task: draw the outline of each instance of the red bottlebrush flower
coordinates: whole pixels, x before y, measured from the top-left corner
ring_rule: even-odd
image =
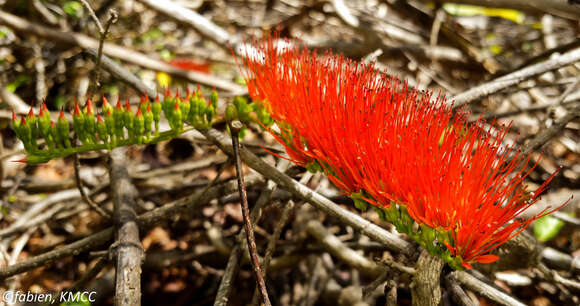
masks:
[[[409,215],[418,223],[442,231],[449,232],[451,241],[445,242],[451,254],[460,258],[463,266],[469,268],[471,262],[490,263],[498,258],[488,253],[519,233],[533,221],[559,208],[544,211],[527,220],[520,220],[519,215],[535,203],[553,175],[529,196],[523,181],[532,170],[524,171],[530,160],[522,155],[511,146],[503,147],[502,143],[509,127],[501,127],[494,135],[491,128],[485,130],[483,121],[468,126],[467,114],[461,111],[454,115],[450,107],[443,98],[432,99],[431,93],[409,90],[405,84],[376,71],[372,65],[363,65],[328,53],[319,58],[316,52],[298,48],[280,47],[272,39],[254,45],[256,51],[242,61],[247,68],[244,73],[252,99],[263,100],[280,131],[273,134],[286,149],[292,160],[303,166],[315,161],[321,165],[334,183],[349,194],[363,191],[371,197],[367,201],[384,209],[395,203],[406,207]]]

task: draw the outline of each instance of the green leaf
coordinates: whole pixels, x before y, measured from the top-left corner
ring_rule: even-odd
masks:
[[[534,225],[534,233],[536,237],[540,242],[544,242],[548,241],[552,239],[557,235],[564,224],[564,222],[558,219],[548,215],[537,220]]]
[[[525,14],[517,10],[510,9],[496,8],[491,8],[464,4],[444,3],[443,8],[448,14],[453,15],[467,17],[481,15],[491,17],[498,17],[509,20],[513,21],[514,23],[521,24],[525,18]]]
[[[67,1],[63,6],[63,10],[70,16],[75,18],[79,18],[83,16],[83,7],[81,3],[77,1]]]

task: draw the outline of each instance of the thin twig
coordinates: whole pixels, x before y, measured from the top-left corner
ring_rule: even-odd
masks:
[[[110,26],[118,20],[118,15],[115,10],[111,9],[109,12],[110,15],[105,26],[104,30],[101,31],[100,35],[97,59],[95,70],[95,85],[98,91],[101,87],[100,79],[101,75],[101,69],[100,69],[103,52],[104,41],[109,30]]]
[[[82,3],[87,9],[88,10],[91,17],[97,26],[99,30],[99,33],[104,33],[105,31],[102,26],[100,21],[91,7],[89,3],[85,0],[81,0]]]
[[[267,271],[274,252],[276,248],[276,244],[283,229],[287,222],[289,217],[295,206],[294,202],[291,200],[289,200],[284,207],[282,214],[270,239],[268,242],[263,260],[262,261],[261,267],[264,279],[267,275]],[[256,305],[258,300],[259,294],[258,288],[255,289],[251,305]]]
[[[250,253],[252,265],[261,296],[262,303],[267,306],[271,305],[268,295],[265,281],[262,275],[255,239],[252,226],[250,222],[250,213],[247,198],[246,190],[244,184],[244,179],[242,171],[241,160],[239,150],[239,142],[238,135],[239,131],[242,127],[242,123],[238,121],[234,121],[229,123],[230,130],[232,135],[232,141],[237,178],[242,207],[242,212],[247,241]]]
[[[110,219],[112,215],[111,212],[107,211],[106,209],[102,208],[89,197],[86,193],[84,189],[80,175],[80,163],[79,159],[78,154],[74,154],[74,167],[75,181],[77,188],[79,191],[82,199],[93,209],[100,215],[106,219]]]
[[[107,257],[108,256],[101,256],[92,268],[87,272],[76,282],[71,286],[69,290],[74,292],[80,290],[82,290],[92,279],[96,277],[99,273],[106,265],[109,261]]]
[[[512,306],[523,306],[525,305],[511,296],[481,281],[475,277],[468,273],[464,271],[454,271],[449,276],[457,280],[469,289],[480,295],[484,296],[492,301],[501,305]]]
[[[237,244],[236,245],[231,252],[225,269],[217,291],[216,297],[214,301],[214,306],[223,306],[228,305],[230,295],[232,288],[232,283],[239,270],[240,263],[242,260],[242,254],[247,254],[246,250],[247,244],[243,243],[244,237],[243,232],[240,232],[235,240]],[[264,189],[262,189],[260,196],[252,208],[250,215],[251,224],[256,224],[259,220],[260,216],[260,212],[263,206],[268,203],[276,185],[273,181],[269,180]],[[287,167],[289,163],[288,161],[283,159],[278,162],[277,170],[284,171]]]
[[[464,105],[484,97],[490,95],[517,84],[525,80],[549,71],[555,70],[574,63],[580,60],[580,48],[576,48],[555,58],[547,60],[543,62],[526,67],[491,81],[472,88],[451,98],[450,100],[455,101],[453,107],[457,108]]]
[[[522,156],[526,156],[535,150],[541,147],[551,139],[562,131],[569,122],[580,116],[580,105],[578,105],[573,108],[569,110],[567,114],[563,117],[559,119],[550,127],[544,130],[539,133],[530,141],[522,147]]]

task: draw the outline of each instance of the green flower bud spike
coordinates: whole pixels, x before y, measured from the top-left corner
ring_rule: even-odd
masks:
[[[62,109],[56,122],[50,121],[50,113],[43,102],[37,117],[32,109],[28,115],[19,119],[13,112],[12,125],[17,137],[21,139],[27,152],[27,157],[24,161],[32,163],[44,162],[54,158],[63,157],[76,153],[106,149],[111,150],[116,147],[137,144],[150,144],[176,137],[185,130],[184,122],[199,128],[209,128],[216,115],[217,92],[212,94],[208,104],[203,97],[200,90],[194,93],[187,92],[186,98],[180,97],[179,90],[175,96],[171,96],[169,89],[161,103],[158,96],[152,103],[146,96],[140,97],[140,102],[134,113],[129,103],[129,99],[125,99],[125,106],[119,98],[114,108],[102,94],[102,113],[96,113],[92,100],[87,100],[86,106],[82,109],[76,100],[70,111],[72,115],[72,123],[68,122]],[[163,114],[168,121],[172,130],[159,132],[159,123]],[[37,135],[45,139],[46,146],[37,147]],[[70,123],[75,133],[78,144],[72,143],[70,131]],[[155,136],[151,135],[155,122]]]

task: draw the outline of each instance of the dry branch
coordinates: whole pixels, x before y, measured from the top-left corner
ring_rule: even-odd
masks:
[[[126,151],[124,148],[117,148],[112,151],[110,155],[110,165],[109,174],[111,182],[111,190],[114,207],[114,213],[113,218],[115,226],[116,240],[112,247],[114,248],[116,260],[116,286],[115,305],[141,305],[141,265],[144,258],[144,251],[139,238],[139,231],[137,223],[137,216],[135,211],[137,191],[132,184],[127,170],[125,166],[125,159],[124,155]]]
[[[522,306],[526,305],[505,293],[500,291],[489,285],[479,280],[473,276],[466,272],[462,271],[455,271],[450,274],[450,276],[456,279],[461,283],[471,290],[491,300],[492,301],[501,305],[511,306],[515,305],[518,306]]]
[[[235,41],[230,37],[229,33],[201,15],[194,11],[184,7],[172,1],[164,0],[139,0],[143,3],[153,9],[179,21],[190,25],[205,37],[214,41],[223,48],[228,49],[234,45],[235,45]]]
[[[462,106],[520,83],[525,80],[534,77],[543,73],[557,69],[574,63],[580,61],[580,48],[575,48],[554,58],[526,67],[470,89],[451,98],[450,100],[454,102],[454,109]]]

